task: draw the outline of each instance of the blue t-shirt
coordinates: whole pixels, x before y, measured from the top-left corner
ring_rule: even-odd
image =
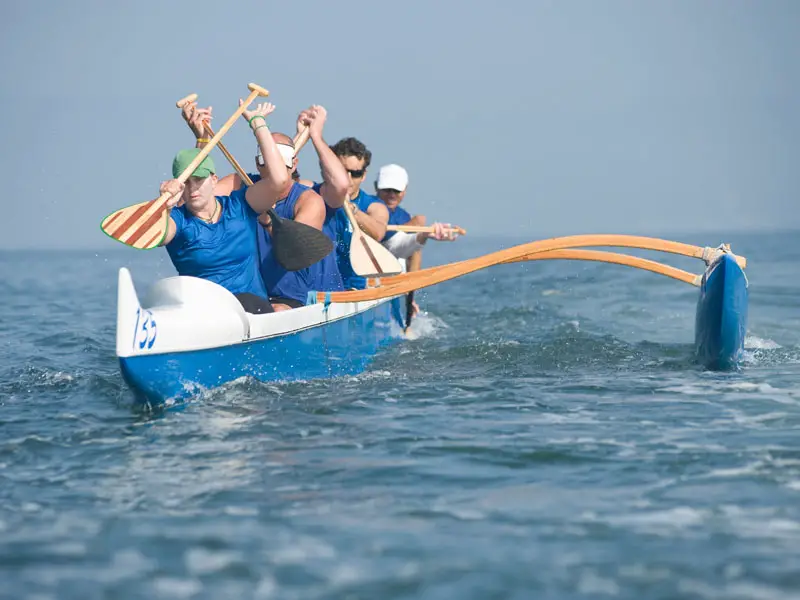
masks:
[[[335,252],[331,252],[321,260],[307,268],[297,271],[288,271],[279,264],[272,251],[272,242],[268,229],[259,226],[258,240],[260,271],[270,297],[287,297],[305,304],[309,291],[328,291],[343,290],[342,283],[336,263]],[[296,204],[302,194],[310,188],[294,181],[287,198],[275,205],[274,210],[280,217],[293,220],[296,212]],[[331,238],[331,233],[323,224],[323,232]],[[328,216],[332,211],[326,206],[326,223]]]
[[[403,225],[409,222],[412,218],[410,214],[398,205],[394,210],[387,208],[389,212],[389,217],[388,224],[393,225]],[[394,231],[387,231],[382,241],[385,241],[389,239],[398,232]]]
[[[364,289],[366,285],[366,278],[356,275],[353,270],[350,260],[349,251],[353,229],[344,209],[338,209],[335,214],[337,234],[337,261],[345,289]],[[366,212],[371,205],[376,202],[384,204],[379,198],[359,190],[359,194],[353,201],[362,212]]]
[[[245,188],[233,192],[228,196],[216,198],[221,206],[220,219],[215,223],[208,223],[196,217],[184,206],[172,208],[170,215],[176,226],[176,233],[173,240],[165,247],[179,275],[197,277],[217,283],[235,294],[248,292],[266,298],[266,290],[259,273],[257,261],[257,213],[250,207],[245,198]]]

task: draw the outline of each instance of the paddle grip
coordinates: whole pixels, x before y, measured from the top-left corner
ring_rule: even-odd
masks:
[[[237,109],[210,141],[206,144],[178,178],[181,183],[185,182],[204,159],[219,142],[236,121],[259,94],[259,90],[253,90],[244,102]]]
[[[195,101],[198,97],[197,93],[192,93],[182,98],[175,103],[178,108],[182,108],[186,103]]]
[[[269,94],[268,90],[254,83],[249,83],[248,88],[253,92],[257,92],[259,96],[267,97]]]

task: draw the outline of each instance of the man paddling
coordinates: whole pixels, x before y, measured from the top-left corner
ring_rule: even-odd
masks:
[[[279,217],[296,221],[320,230],[336,243],[336,231],[331,226],[333,215],[342,205],[347,189],[347,176],[344,169],[323,138],[323,129],[328,115],[324,107],[316,105],[302,112],[298,118],[298,133],[308,126],[309,136],[317,152],[323,177],[323,183],[313,190],[294,179],[286,188],[274,209]],[[304,306],[310,291],[336,291],[344,289],[334,252],[308,268],[297,271],[288,271],[279,264],[274,256],[269,217],[262,215],[261,222],[262,228],[258,236],[258,248],[260,271],[273,306],[277,311]],[[273,137],[287,169],[293,176],[297,170],[297,150],[292,139],[281,133],[274,133]],[[244,184],[236,173],[222,178],[219,185],[236,189]],[[256,167],[259,173],[249,176],[255,182],[260,179],[265,165],[260,153],[256,158]]]
[[[388,225],[412,225],[425,226],[426,220],[425,215],[417,215],[413,216],[400,206],[405,197],[408,181],[408,174],[404,168],[394,163],[381,167],[374,185],[377,196],[386,205],[389,214]],[[381,241],[396,257],[407,260],[407,271],[412,272],[421,269],[421,249],[428,239],[434,239],[438,241],[452,241],[457,237],[449,224],[436,222],[432,225],[434,232],[428,232],[408,233],[388,230]]]
[[[363,191],[360,187],[364,180],[371,160],[371,153],[362,142],[355,138],[349,137],[338,141],[331,149],[345,170],[348,180],[346,197],[352,207],[355,219],[360,229],[378,242],[384,237],[389,216],[386,206],[376,197]],[[335,225],[337,229],[337,239],[336,250],[338,266],[346,289],[363,289],[366,285],[366,279],[355,274],[351,265],[349,250],[352,237],[352,226],[344,210],[339,210],[335,215]]]
[[[338,160],[323,139],[323,129],[327,116],[324,106],[313,106],[301,113],[298,119],[298,132],[308,127],[309,135],[320,159],[321,170],[326,177],[325,182],[321,189],[313,190],[302,184],[294,177],[298,161],[294,141],[285,134],[273,132],[272,137],[292,178],[285,188],[274,209],[279,217],[296,221],[323,231],[335,242],[336,234],[330,227],[331,216],[343,203],[348,184],[345,171]],[[278,263],[273,253],[270,222],[268,215],[262,215],[259,220],[262,226],[258,236],[258,252],[261,275],[268,291],[270,300],[276,311],[299,307],[305,305],[309,291],[337,291],[343,289],[342,282],[334,252],[308,268],[297,271],[288,271]],[[210,118],[210,109],[199,110],[191,106],[184,106],[184,116],[193,132],[204,131],[203,120]],[[221,190],[238,189],[244,185],[242,178],[236,172],[220,179],[218,186]],[[256,156],[257,174],[248,175],[254,183],[261,179],[265,165],[261,153]]]
[[[427,220],[423,214],[413,216],[400,206],[405,197],[408,183],[408,174],[404,168],[394,163],[381,167],[375,182],[376,195],[387,207],[389,214],[388,225],[412,225],[425,226]],[[429,239],[440,241],[453,241],[457,236],[449,225],[437,222],[432,225],[434,232],[409,233],[396,231],[387,231],[381,243],[399,259],[405,259],[407,272],[418,271],[421,267],[422,248]],[[409,318],[419,313],[419,307],[413,299],[413,294],[409,294],[408,301],[411,307]]]

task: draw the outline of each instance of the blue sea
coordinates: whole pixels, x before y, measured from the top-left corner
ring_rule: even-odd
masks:
[[[173,271],[164,251],[136,252],[110,242],[98,251],[5,251],[0,254],[0,590],[2,599],[440,599],[800,599],[800,234],[799,233],[674,235],[670,238],[703,246],[728,242],[749,260],[750,316],[745,363],[738,373],[706,372],[691,361],[697,288],[657,275],[615,265],[550,261],[494,267],[417,293],[424,312],[414,324],[414,338],[385,349],[362,376],[276,385],[244,380],[207,393],[174,410],[158,413],[140,411],[121,377],[115,355],[116,274],[122,265],[131,268],[139,292]],[[467,236],[452,244],[428,244],[424,261],[430,265],[471,257],[511,245],[513,241]],[[699,274],[704,266],[695,259],[638,252]]]

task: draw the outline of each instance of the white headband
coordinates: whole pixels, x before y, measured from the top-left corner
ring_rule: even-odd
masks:
[[[295,148],[287,144],[278,143],[276,145],[278,150],[282,157],[287,168],[292,168],[295,155]],[[259,149],[257,156],[261,158],[261,162],[263,162],[263,158]]]
[[[285,165],[289,168],[293,167],[293,163],[295,155],[295,149],[291,146],[286,144],[282,144],[278,143],[277,147],[280,153],[284,160]]]

